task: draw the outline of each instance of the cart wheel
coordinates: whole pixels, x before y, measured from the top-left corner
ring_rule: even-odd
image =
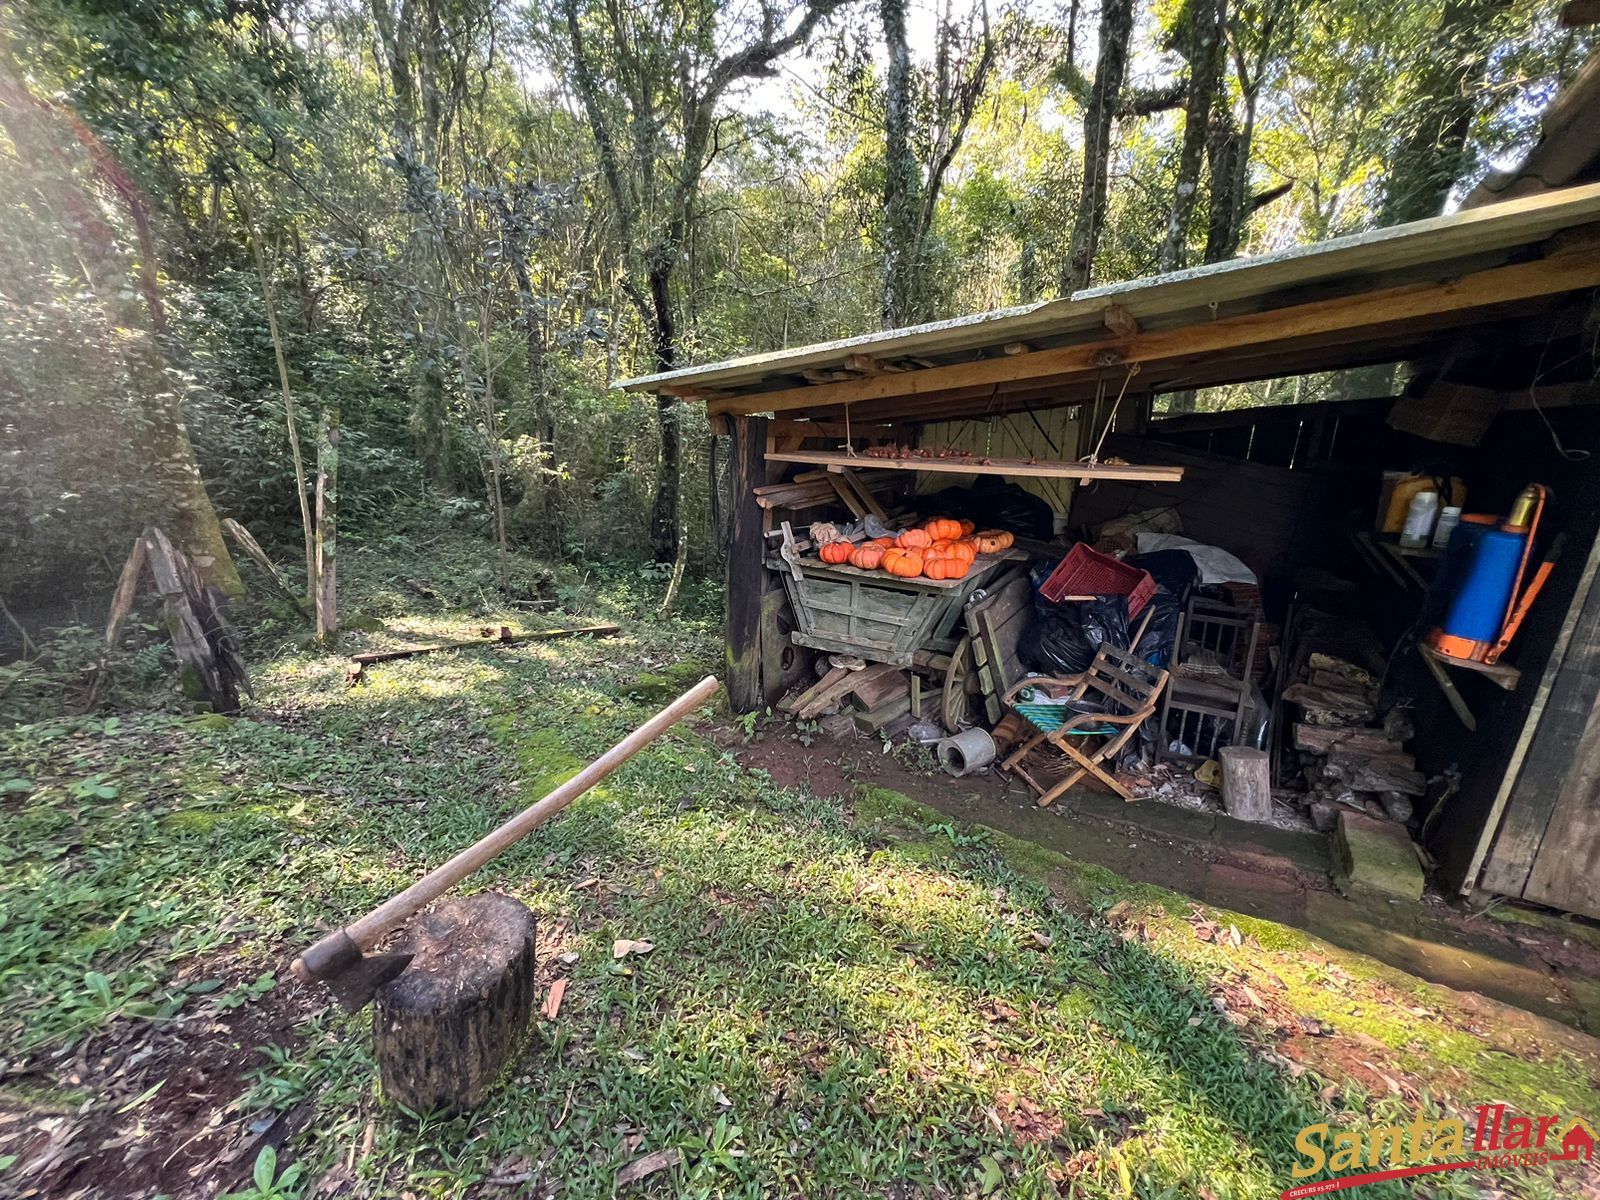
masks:
[[[981,683],[975,665],[970,635],[964,636],[951,654],[950,664],[947,669],[943,686],[941,712],[945,728],[953,735],[974,724],[975,706],[981,694]]]
[[[816,679],[812,672],[814,652],[793,642],[790,636],[795,630],[795,622],[789,606],[786,602],[779,607],[777,618],[777,632],[782,644],[779,661],[781,688],[786,693],[797,686],[808,685]]]

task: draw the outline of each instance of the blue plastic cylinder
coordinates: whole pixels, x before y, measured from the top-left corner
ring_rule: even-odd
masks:
[[[1442,628],[1448,634],[1477,642],[1492,642],[1497,638],[1505,618],[1522,557],[1525,534],[1487,528],[1480,537],[1465,577],[1450,606]]]

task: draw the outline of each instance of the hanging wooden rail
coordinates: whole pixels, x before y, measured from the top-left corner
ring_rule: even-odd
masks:
[[[861,469],[883,469],[921,471],[941,473],[1061,478],[1084,480],[1107,479],[1138,482],[1177,482],[1183,480],[1184,468],[1180,466],[1090,463],[992,458],[921,458],[891,459],[848,455],[841,452],[794,451],[766,453],[766,461],[819,465],[834,471]]]

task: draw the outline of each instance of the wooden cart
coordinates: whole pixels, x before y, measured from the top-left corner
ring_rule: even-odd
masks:
[[[869,660],[904,667],[942,667],[966,630],[961,624],[964,607],[975,592],[998,577],[1011,560],[1025,557],[1015,550],[995,555],[980,555],[964,578],[951,580],[894,577],[882,571],[865,571],[846,565],[828,565],[813,557],[802,557],[793,565],[777,555],[768,556],[767,565],[781,577],[793,608],[797,625],[790,638],[800,645],[824,651],[858,655]]]

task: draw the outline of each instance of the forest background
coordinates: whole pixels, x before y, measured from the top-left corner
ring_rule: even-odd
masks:
[[[367,0],[23,0],[0,9],[0,597],[23,621],[105,596],[136,532],[153,521],[217,560],[217,583],[239,583],[217,520],[240,519],[282,560],[298,563],[320,427],[336,414],[341,427],[340,506],[345,529],[378,528],[398,512],[553,557],[713,575],[723,545],[725,473],[700,407],[613,391],[629,375],[1069,294],[1080,288],[1431,216],[1528,147],[1542,110],[1595,46],[1594,31],[1563,28],[1552,0],[737,0]]]

